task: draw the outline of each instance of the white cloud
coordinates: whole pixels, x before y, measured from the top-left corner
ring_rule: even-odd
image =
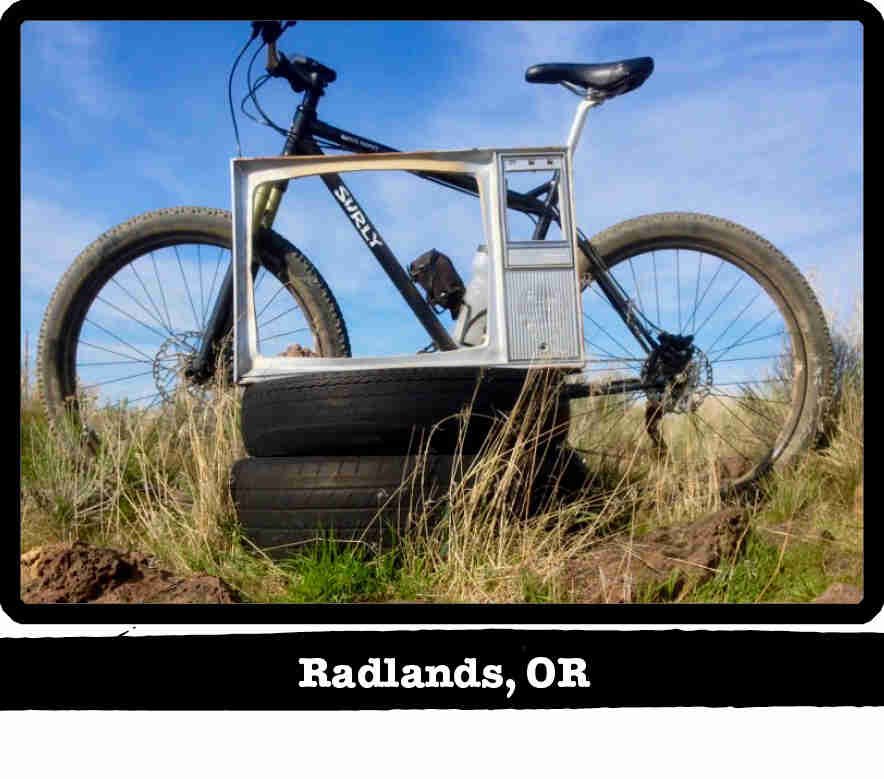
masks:
[[[23,59],[30,64],[36,64],[36,75],[42,80],[51,82],[64,93],[70,105],[46,108],[53,116],[74,130],[84,118],[109,121],[131,112],[135,102],[134,95],[110,77],[107,63],[108,47],[96,27],[84,22],[54,22],[31,25],[25,22],[25,29],[33,34],[36,51],[23,51]]]
[[[97,220],[40,197],[24,195],[21,202],[21,264],[23,300],[32,296],[43,302],[47,302],[55,286],[69,265],[104,229]]]

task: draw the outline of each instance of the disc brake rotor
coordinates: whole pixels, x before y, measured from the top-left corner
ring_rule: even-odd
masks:
[[[159,393],[165,402],[171,401],[176,385],[183,385],[193,397],[200,397],[205,393],[205,389],[186,378],[185,373],[200,345],[201,333],[194,331],[185,331],[169,337],[161,345],[157,352],[153,362],[152,372],[155,384]]]
[[[667,333],[660,333],[659,345],[649,356],[642,369],[641,376],[644,383],[658,385],[659,389],[648,389],[646,393],[651,411],[656,418],[665,413],[684,413],[696,411],[711,391],[713,380],[711,363],[703,352],[692,344],[693,336],[674,336]]]
[[[695,412],[711,392],[713,381],[712,367],[706,355],[695,347],[690,362],[677,374],[670,376],[642,376],[647,381],[665,381],[665,388],[661,390],[647,390],[648,400],[662,407],[663,413],[684,413]]]

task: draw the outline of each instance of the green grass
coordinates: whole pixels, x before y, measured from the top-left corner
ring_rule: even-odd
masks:
[[[278,568],[288,579],[284,592],[277,598],[280,602],[303,603],[328,603],[383,602],[390,599],[411,600],[420,595],[420,580],[406,574],[395,551],[373,555],[365,546],[335,543],[333,536],[310,545],[307,551],[279,562]]]

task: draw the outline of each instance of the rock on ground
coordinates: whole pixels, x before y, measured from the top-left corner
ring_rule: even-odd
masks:
[[[863,592],[854,586],[843,583],[833,583],[827,588],[825,592],[815,599],[812,603],[823,604],[853,604],[860,603],[863,598]]]
[[[738,551],[738,546],[747,529],[748,517],[741,509],[727,509],[690,523],[660,528],[632,541],[622,536],[604,541],[582,559],[570,562],[566,574],[575,601],[583,603],[626,603],[638,600],[677,600],[687,595],[690,590],[712,577],[719,565],[731,561]]]
[[[206,575],[185,577],[157,568],[151,558],[135,553],[122,553],[112,549],[98,548],[79,541],[72,544],[59,543],[33,549],[21,556],[21,596],[24,603],[197,603],[201,604],[234,603],[238,601],[236,593],[218,577]]]

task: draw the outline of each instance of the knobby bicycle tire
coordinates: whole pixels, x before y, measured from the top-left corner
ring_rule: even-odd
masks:
[[[67,415],[79,427],[85,427],[95,441],[97,437],[85,418],[85,408],[120,403],[137,407],[141,393],[146,407],[169,399],[181,380],[180,367],[189,350],[194,350],[213,302],[212,294],[223,275],[233,241],[230,212],[202,207],[179,207],[142,214],[104,233],[78,256],[59,281],[44,315],[38,350],[38,390],[53,425]],[[284,338],[309,338],[311,343],[298,345],[322,356],[350,356],[350,345],[344,321],[334,296],[314,266],[299,250],[273,231],[264,231],[259,237],[259,275],[263,269],[278,287],[267,290],[267,299],[284,311],[276,318],[280,351],[288,345]],[[281,329],[298,316],[304,325],[292,335]],[[102,394],[115,389],[119,397]],[[214,275],[210,273],[215,252]],[[203,261],[203,248],[210,256]],[[153,339],[148,347],[142,339]]]

